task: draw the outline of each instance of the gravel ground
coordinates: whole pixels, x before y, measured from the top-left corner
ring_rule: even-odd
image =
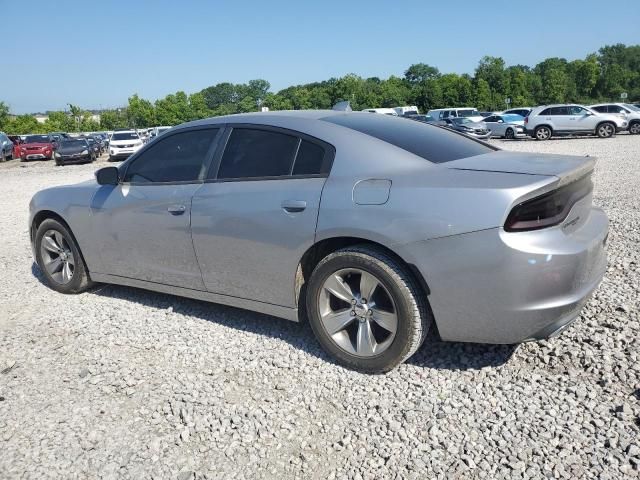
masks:
[[[600,158],[596,174],[595,203],[605,209],[611,218],[610,261],[606,278],[578,321],[557,339],[515,347],[457,344],[429,340],[410,362],[381,377],[350,372],[332,363],[319,348],[307,326],[241,310],[123,287],[103,286],[77,296],[63,296],[45,287],[32,261],[26,224],[29,197],[40,188],[88,179],[97,165],[57,168],[49,163],[1,164],[2,192],[0,211],[3,240],[0,263],[0,478],[122,478],[126,479],[277,478],[352,479],[385,478],[622,478],[640,476],[640,367],[639,360],[640,222],[640,136],[620,135],[613,139],[568,139],[548,141],[495,141],[505,149],[594,155]]]

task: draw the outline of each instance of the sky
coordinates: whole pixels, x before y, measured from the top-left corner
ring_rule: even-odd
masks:
[[[548,57],[581,58],[607,44],[640,44],[640,8],[635,0],[620,0],[603,7],[600,0],[536,0],[535,7],[529,2],[502,1],[356,0],[269,0],[255,1],[155,0],[59,1],[0,0],[3,29],[0,39],[3,61],[0,79],[0,100],[8,104],[12,113],[31,113],[64,109],[68,102],[86,109],[110,108],[126,105],[128,97],[135,93],[152,101],[179,90],[192,93],[220,82],[244,83],[258,77],[268,80],[273,92],[289,86],[355,73],[363,77],[402,76],[409,65],[422,62],[438,67],[442,73],[472,73],[483,55],[501,56],[509,64],[533,65]]]

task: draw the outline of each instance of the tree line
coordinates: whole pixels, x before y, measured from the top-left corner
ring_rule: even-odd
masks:
[[[474,74],[441,73],[436,67],[423,63],[412,64],[401,76],[363,78],[355,74],[302,85],[291,86],[276,93],[272,92],[268,81],[261,79],[252,80],[245,84],[219,83],[192,94],[180,91],[152,102],[135,94],[130,97],[126,107],[102,111],[99,125],[88,113],[72,105],[69,112],[50,112],[47,122],[37,123],[33,116],[25,115],[9,118],[7,105],[0,101],[0,130],[15,134],[57,131],[90,131],[132,127],[141,128],[159,125],[175,125],[188,121],[214,116],[255,111],[267,106],[271,110],[302,109],[327,109],[339,101],[350,100],[353,110],[404,105],[417,105],[421,111],[450,106],[473,106],[481,110],[502,110],[507,108],[506,99],[511,99],[510,107],[572,102],[586,104],[602,101],[620,101],[620,94],[626,92],[630,100],[640,100],[640,45],[616,44],[600,48],[598,52],[573,61],[556,57],[548,58],[533,67],[522,65],[507,66],[501,57],[484,56],[479,62]]]

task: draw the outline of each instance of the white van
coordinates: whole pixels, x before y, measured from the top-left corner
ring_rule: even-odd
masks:
[[[473,107],[458,107],[460,108],[448,107],[450,108],[438,109],[433,109],[426,113],[437,121],[441,121],[451,117],[451,118],[458,117],[464,117],[468,118],[474,122],[481,121],[483,118],[479,111]]]
[[[370,109],[365,109],[361,111],[363,111],[373,113],[384,114],[388,115],[397,116],[398,115],[394,109],[392,108],[372,108]]]
[[[419,111],[417,106],[402,106],[400,107],[395,107],[392,109],[396,112],[398,116],[419,115]]]

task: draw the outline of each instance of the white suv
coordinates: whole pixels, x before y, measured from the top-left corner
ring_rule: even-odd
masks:
[[[640,134],[640,108],[632,104],[616,103],[607,103],[603,104],[592,105],[588,107],[600,113],[606,113],[615,115],[627,121],[628,123],[628,131],[632,134]]]
[[[143,142],[136,130],[122,130],[118,131],[114,131],[109,141],[109,161],[120,160],[124,159],[136,152],[143,146]]]
[[[538,140],[549,140],[552,136],[571,135],[596,135],[601,138],[609,138],[617,132],[627,128],[628,122],[618,116],[609,114],[602,114],[583,106],[574,104],[565,104],[535,107],[525,119],[525,128],[527,134]]]

